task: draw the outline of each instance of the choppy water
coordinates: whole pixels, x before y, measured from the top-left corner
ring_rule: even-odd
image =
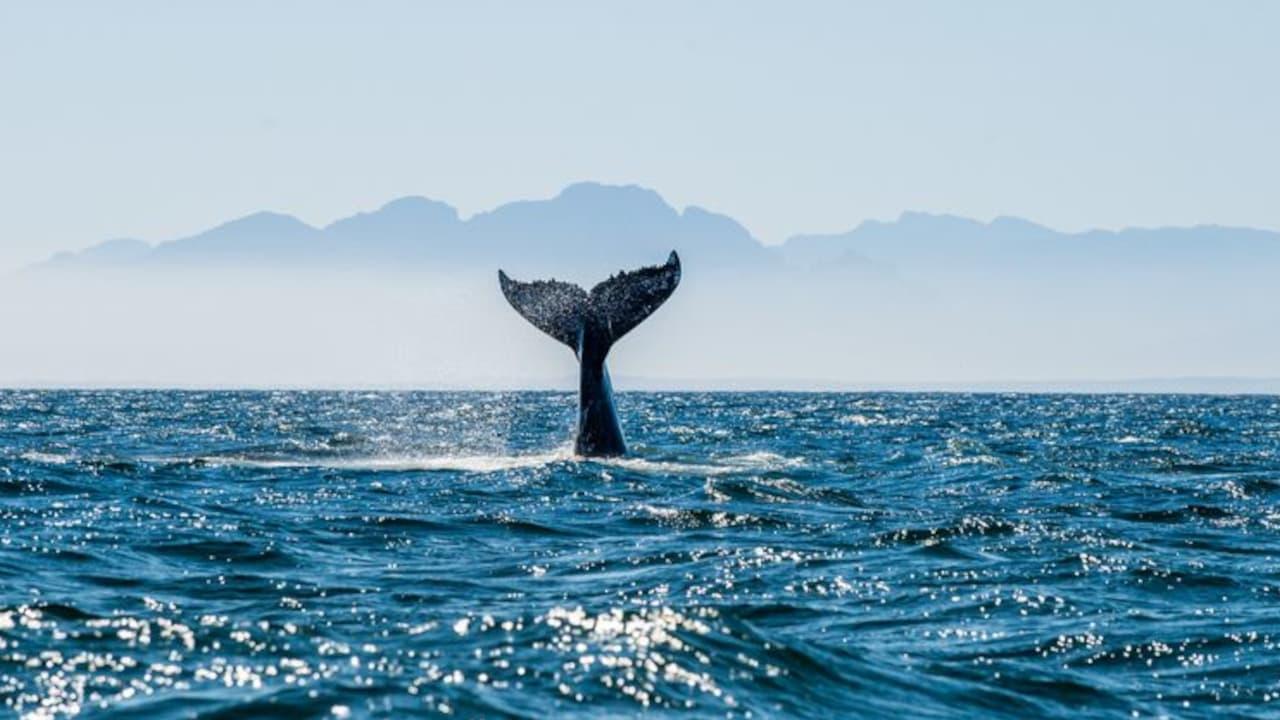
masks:
[[[1280,714],[1280,402],[1273,398],[778,394],[632,394],[619,397],[634,455],[614,462],[579,461],[569,456],[575,398],[562,394],[114,393],[6,392],[0,403],[0,713],[31,717],[311,717],[683,715],[717,717],[1255,717]]]

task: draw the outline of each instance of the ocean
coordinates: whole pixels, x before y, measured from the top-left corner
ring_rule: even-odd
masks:
[[[1278,717],[1280,702],[1280,399],[1267,396],[911,394],[621,393],[617,402],[632,454],[617,460],[580,460],[571,455],[577,397],[568,393],[3,391],[0,408],[0,715],[27,718],[489,717],[944,718]]]

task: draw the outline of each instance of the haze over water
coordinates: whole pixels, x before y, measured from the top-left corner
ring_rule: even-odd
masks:
[[[24,717],[575,717],[640,714],[701,717],[1257,717],[1268,713],[1280,690],[1277,633],[1280,414],[1274,397],[828,394],[621,394],[618,402],[634,455],[611,462],[570,457],[575,398],[563,393],[0,392],[0,676],[4,712]]]

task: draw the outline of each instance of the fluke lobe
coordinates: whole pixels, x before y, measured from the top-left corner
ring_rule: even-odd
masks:
[[[626,453],[626,446],[616,413],[605,359],[613,344],[645,319],[670,297],[680,282],[681,268],[677,254],[673,251],[665,264],[618,274],[598,284],[588,293],[574,284],[554,280],[526,282],[514,281],[499,269],[499,281],[504,295],[517,312],[536,327],[574,350],[580,364],[579,405],[579,424],[575,450],[579,456],[616,456]]]

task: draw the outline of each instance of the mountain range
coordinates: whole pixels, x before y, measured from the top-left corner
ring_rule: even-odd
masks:
[[[752,377],[751,387],[994,387],[1035,387],[1045,379],[1061,378],[1067,387],[1150,387],[1229,391],[1238,386],[1181,381],[1166,385],[1087,385],[1115,378],[1278,377],[1280,337],[1269,331],[1280,319],[1280,232],[1214,226],[1065,233],[1010,216],[988,221],[910,211],[891,221],[867,221],[844,233],[794,236],[779,245],[763,245],[735,219],[697,207],[674,208],[652,189],[580,182],[549,199],[513,202],[467,218],[442,202],[410,196],[318,228],[284,214],[260,212],[197,234],[156,244],[125,239],[66,254],[0,282],[0,326],[7,331],[0,383],[356,387],[560,387],[573,358],[513,313],[497,288],[498,267],[521,279],[555,277],[589,286],[617,270],[659,263],[675,248],[685,264],[681,288],[661,310],[625,339],[611,361],[616,378],[648,378],[647,386],[728,387]]]
[[[449,204],[420,197],[403,197],[378,208],[316,228],[286,214],[260,212],[230,221],[201,233],[152,245],[135,239],[114,239],[77,253],[62,253],[37,267],[43,270],[122,268],[345,268],[356,267],[447,270],[502,266],[523,273],[588,272],[660,262],[672,248],[679,250],[686,266],[707,270],[817,269],[843,271],[981,272],[1033,267],[1054,271],[1224,269],[1280,268],[1280,233],[1266,230],[1213,226],[1062,233],[1020,218],[1000,217],[988,223],[950,215],[908,212],[891,222],[866,221],[846,233],[793,236],[781,245],[765,246],[735,219],[693,205],[678,211],[651,189],[584,182],[569,186],[552,199],[512,202],[465,219]]]

